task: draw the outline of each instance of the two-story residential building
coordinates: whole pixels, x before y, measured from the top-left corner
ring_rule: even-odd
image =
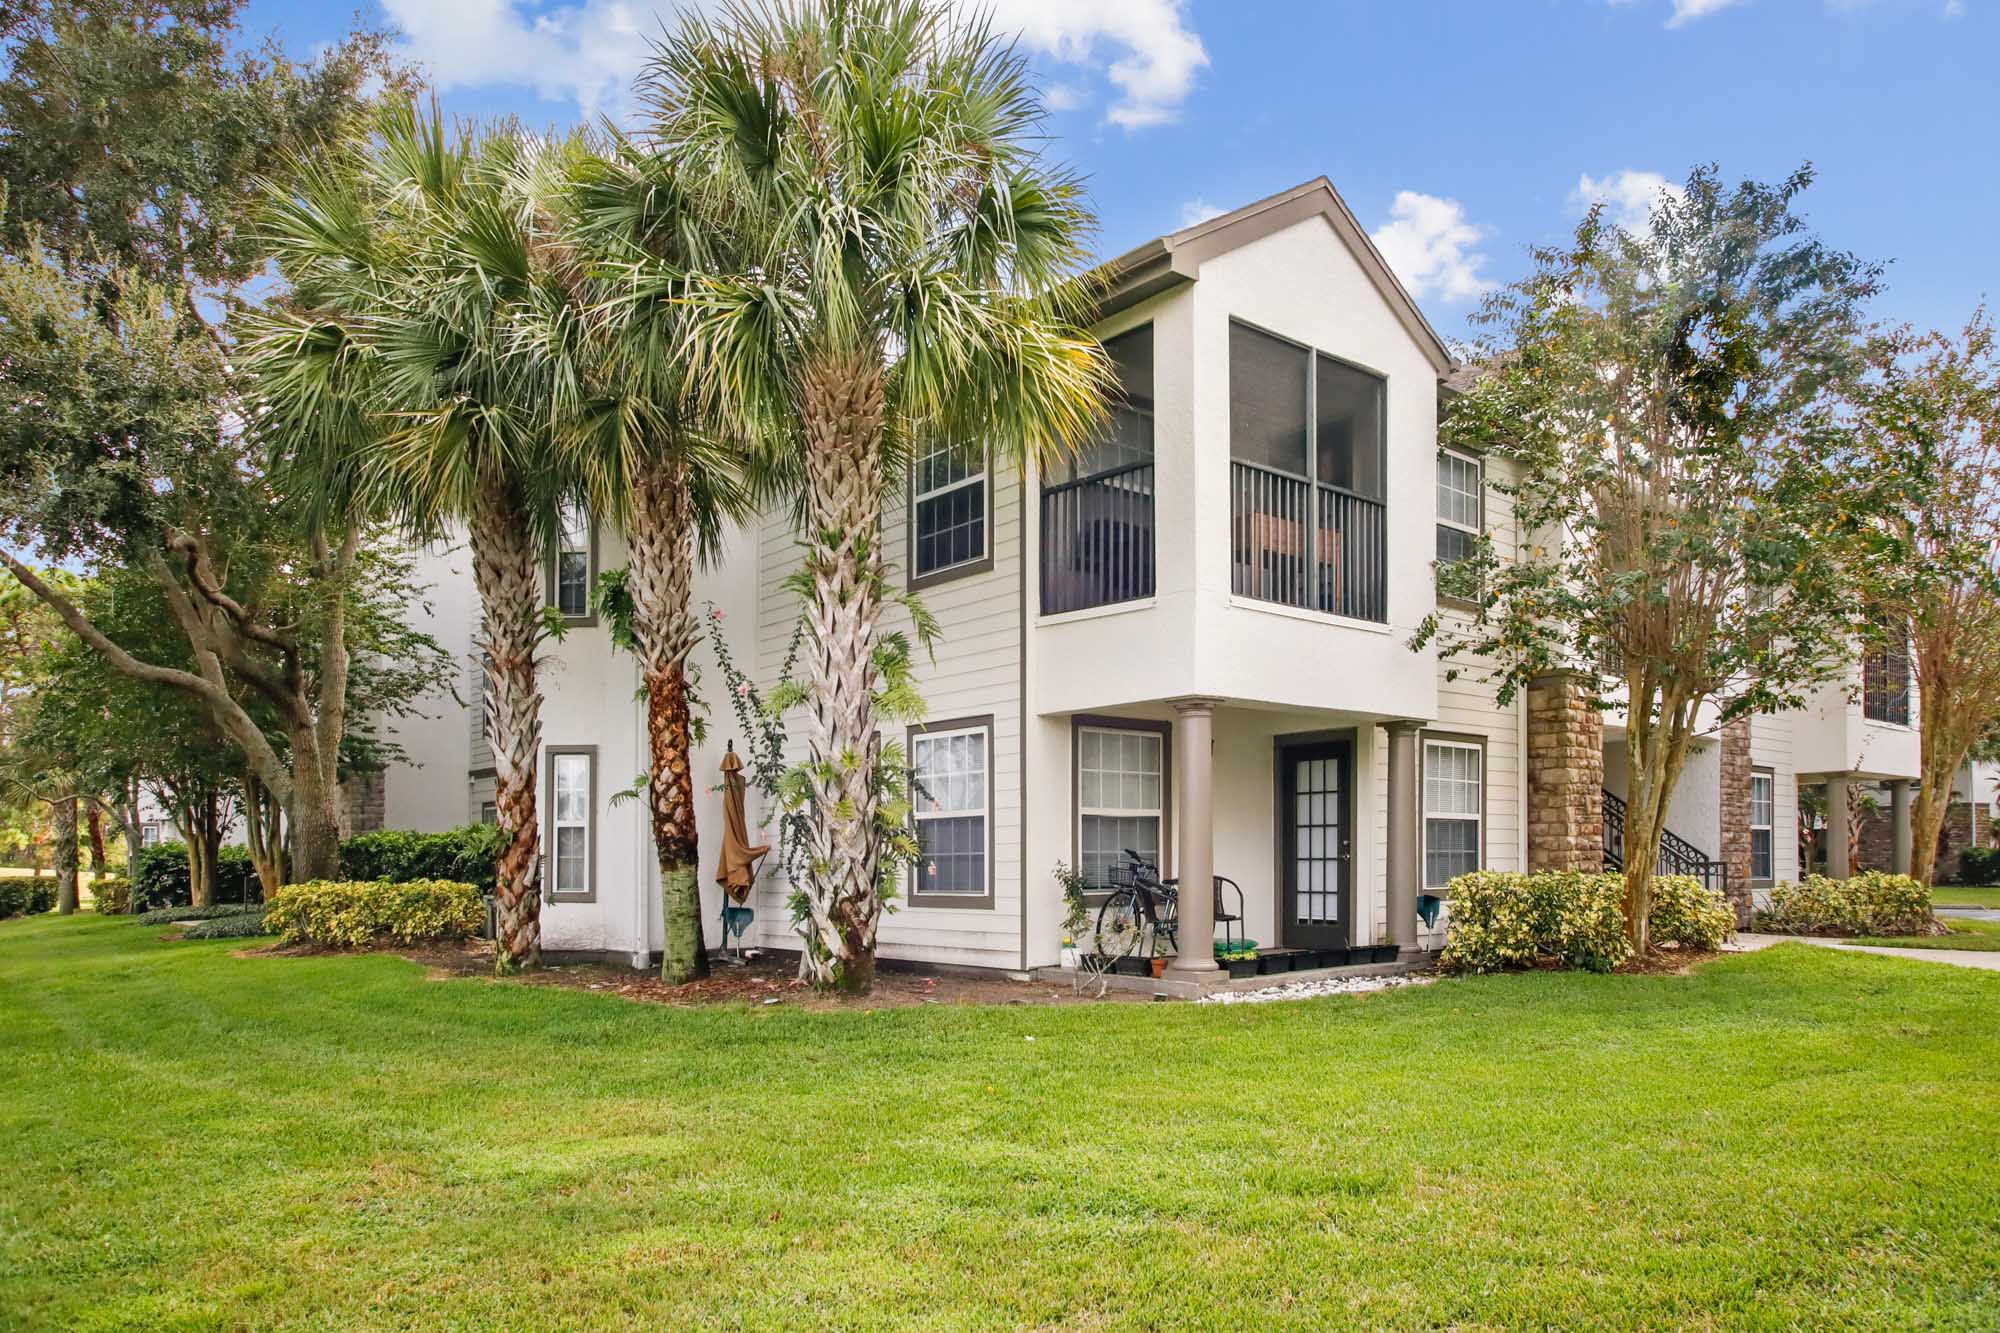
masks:
[[[1390,942],[1412,956],[1442,940],[1417,907],[1469,869],[1602,865],[1622,741],[1564,678],[1547,679],[1504,708],[1487,685],[1447,675],[1411,636],[1437,605],[1434,567],[1489,531],[1504,552],[1514,540],[1494,461],[1438,449],[1437,409],[1453,357],[1324,178],[1155,240],[1113,261],[1098,328],[1120,381],[1110,425],[1090,448],[1044,472],[970,448],[923,456],[884,523],[887,556],[939,621],[943,638],[918,675],[930,718],[903,738],[927,796],[914,816],[930,860],[911,875],[879,935],[883,958],[1021,972],[1057,962],[1062,944],[1058,862],[1102,885],[1129,849],[1190,884],[1220,874],[1242,890],[1245,934],[1266,946],[1340,948]],[[643,801],[613,801],[645,768],[637,666],[590,614],[590,583],[625,558],[618,532],[569,517],[548,590],[568,625],[543,673],[544,948],[649,962],[662,942],[657,878]],[[1675,830],[1715,861],[1736,860],[1738,884],[1796,874],[1795,773],[1875,773],[1853,757],[1807,755],[1788,719],[1759,719],[1717,736],[1692,766]],[[387,822],[426,828],[491,816],[491,770],[480,729],[470,587],[460,550],[427,555],[444,637],[468,651],[468,702],[400,735],[422,769],[386,778]],[[797,548],[786,512],[732,530],[696,589],[733,661],[765,685],[775,681],[798,627]],[[708,644],[696,655],[709,723],[696,772],[714,776],[739,736]],[[753,895],[752,946],[794,948],[783,871],[771,857]],[[699,793],[710,941],[716,943],[719,793]]]

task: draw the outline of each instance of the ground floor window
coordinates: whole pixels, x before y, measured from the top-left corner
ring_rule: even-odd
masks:
[[[1458,876],[1480,869],[1483,814],[1483,751],[1477,743],[1426,739],[1423,750],[1423,792],[1426,888],[1443,888]]]
[[[141,830],[141,846],[147,848],[156,847],[161,845],[163,834],[162,824],[149,822],[142,825]]]
[[[551,749],[548,753],[550,829],[550,874],[548,890],[550,898],[583,899],[594,897],[594,749]]]
[[[1128,848],[1164,871],[1162,858],[1166,804],[1166,737],[1163,729],[1129,729],[1100,725],[1079,726],[1076,739],[1078,869],[1093,886],[1106,885],[1110,868],[1121,863]]]
[[[991,719],[980,719],[961,723],[944,723],[912,733],[910,740],[914,821],[923,860],[913,871],[912,902],[933,905],[983,904],[991,899],[992,886],[990,857]]]
[[[1773,851],[1774,801],[1774,776],[1767,772],[1753,772],[1751,779],[1750,805],[1751,877],[1755,881],[1770,882],[1774,877]]]

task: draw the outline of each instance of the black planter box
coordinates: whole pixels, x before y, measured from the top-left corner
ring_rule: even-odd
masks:
[[[1259,975],[1259,959],[1228,960],[1225,965],[1229,974],[1232,978],[1243,978]]]
[[[1395,962],[1399,953],[1398,946],[1391,944],[1374,946],[1368,951],[1371,956],[1370,961],[1377,963]]]
[[[1262,953],[1255,961],[1259,975],[1270,975],[1290,971],[1292,967],[1291,954],[1283,952]]]
[[[1350,950],[1346,948],[1323,948],[1314,950],[1314,966],[1321,968],[1331,968],[1347,965],[1350,960]]]
[[[1113,968],[1114,972],[1119,975],[1148,977],[1152,975],[1151,959],[1146,957],[1129,956],[1116,959]]]

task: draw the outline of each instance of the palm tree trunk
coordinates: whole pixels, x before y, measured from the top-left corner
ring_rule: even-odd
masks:
[[[885,481],[880,456],[885,381],[878,361],[870,356],[822,355],[807,364],[804,388],[805,462],[808,508],[805,568],[811,580],[809,684],[811,708],[806,893],[810,922],[804,950],[806,974],[821,988],[865,995],[872,987],[884,849],[874,777],[881,747],[875,717],[876,670],[873,658],[887,574],[881,556],[880,519]]]
[[[685,666],[698,634],[691,606],[695,547],[694,522],[684,463],[676,460],[641,469],[631,480],[633,503],[627,585],[633,609],[634,631],[644,673],[648,705],[649,777],[647,789],[661,885],[663,916],[662,979],[675,985],[708,975],[698,878],[699,849],[692,764],[692,726]]]
[[[480,477],[469,528],[476,585],[481,599],[487,684],[484,721],[496,771],[496,815],[504,835],[496,870],[498,930],[496,967],[502,971],[538,966],[540,959],[540,856],[536,782],[540,737],[536,652],[541,635],[540,615],[544,600],[528,516],[518,488],[496,468],[487,468]]]
[[[57,874],[57,912],[63,915],[75,914],[79,910],[78,853],[78,801],[75,795],[64,795],[53,802],[54,861]]]

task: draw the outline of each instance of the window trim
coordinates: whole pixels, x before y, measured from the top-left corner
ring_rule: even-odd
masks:
[[[563,625],[574,627],[594,627],[598,622],[593,595],[599,572],[599,528],[594,515],[582,506],[577,506],[587,530],[587,569],[585,587],[585,613],[578,615],[559,614]],[[553,608],[559,607],[559,570],[563,547],[561,516],[558,511],[552,547],[546,564],[545,575],[547,604]]]
[[[1449,899],[1449,885],[1435,886],[1428,885],[1428,825],[1430,817],[1427,802],[1428,747],[1433,744],[1476,750],[1479,755],[1479,810],[1476,818],[1478,868],[1485,868],[1487,860],[1490,790],[1488,744],[1489,738],[1481,734],[1430,730],[1426,729],[1418,733],[1417,813],[1419,850],[1419,892]]]
[[[1748,802],[1748,828],[1750,836],[1750,886],[1755,887],[1771,887],[1775,882],[1776,858],[1777,787],[1774,769],[1768,766],[1754,766],[1751,770],[1751,792]],[[1767,825],[1755,824],[1754,786],[1759,777],[1769,782],[1771,791],[1771,823]],[[1755,872],[1755,833],[1761,828],[1770,835],[1770,860],[1771,876],[1758,877]]]
[[[599,818],[597,805],[598,747],[594,745],[551,746],[544,747],[543,756],[545,770],[544,799],[543,899],[550,903],[595,903],[598,897],[597,837]],[[588,761],[588,781],[586,799],[586,864],[587,892],[558,892],[556,885],[556,759],[569,756],[584,756]]]
[[[1080,740],[1082,732],[1087,729],[1157,733],[1162,741],[1161,875],[1163,879],[1175,877],[1174,806],[1174,724],[1170,721],[1087,713],[1071,714],[1070,770],[1071,774],[1070,813],[1071,844],[1070,867],[1080,871],[1081,853],[1081,824],[1084,813],[1080,798],[1081,765]],[[1099,905],[1110,896],[1108,891],[1094,890],[1084,894],[1086,904]]]
[[[912,820],[914,824],[918,814],[915,804],[915,742],[920,736],[983,733],[986,741],[986,888],[982,895],[922,891],[918,886],[922,879],[921,866],[909,867],[907,902],[910,907],[974,910],[992,910],[996,905],[998,880],[997,849],[994,714],[913,724],[906,732],[907,758],[911,771]]]
[[[995,566],[995,475],[992,444],[987,441],[981,445],[981,468],[976,477],[983,482],[985,509],[983,555],[922,574],[917,573],[918,513],[920,501],[971,485],[974,478],[968,477],[949,486],[919,493],[915,480],[915,469],[922,455],[912,461],[906,517],[905,560],[908,590],[914,592],[963,578],[991,572]]]
[[[1478,507],[1480,523],[1470,527],[1456,520],[1448,519],[1441,513],[1434,513],[1434,525],[1470,535],[1476,542],[1483,537],[1487,503],[1487,489],[1484,459],[1463,449],[1440,446],[1436,450],[1439,461],[1448,456],[1473,467],[1476,476],[1474,497]],[[1439,600],[1447,605],[1468,607],[1476,605],[1461,598],[1439,596]],[[1434,572],[1441,569],[1445,563],[1433,557]],[[1434,486],[1434,511],[1437,509]]]

